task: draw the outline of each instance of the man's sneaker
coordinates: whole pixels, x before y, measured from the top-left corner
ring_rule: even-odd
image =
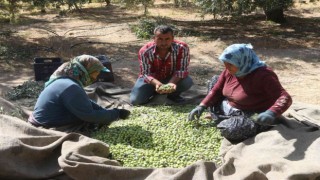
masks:
[[[181,103],[185,101],[186,100],[182,97],[178,95],[168,95],[167,98],[172,101],[176,103]]]

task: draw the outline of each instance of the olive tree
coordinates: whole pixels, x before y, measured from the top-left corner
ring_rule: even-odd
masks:
[[[63,5],[67,5],[69,10],[75,8],[73,9],[80,10],[83,5],[84,4],[92,2],[89,0],[33,0],[34,2],[38,2],[39,5],[44,4],[49,5],[47,4],[56,5],[54,6],[59,7]]]
[[[19,9],[18,6],[18,2],[15,0],[10,1],[10,0],[9,1],[5,0],[1,0],[0,2],[1,10],[1,14],[6,17],[9,17],[10,24],[11,23],[15,22],[16,17],[16,13],[17,13]]]
[[[270,20],[278,23],[282,23],[286,21],[285,17],[284,16],[284,10],[286,10],[294,4],[293,0],[281,0],[283,1],[275,0],[256,0],[255,2],[259,7],[263,8],[265,14],[268,20]]]
[[[104,2],[106,3],[106,7],[107,6],[111,5],[111,0],[96,0],[96,2],[101,2],[99,3]]]
[[[41,12],[46,12],[45,8],[49,6],[53,6],[58,7],[62,5],[68,5],[68,8],[71,9],[73,8],[77,10],[80,10],[83,4],[87,3],[90,0],[0,0],[0,11],[1,15],[9,17],[10,23],[14,23],[17,19],[17,15],[20,11],[23,6],[21,5],[26,5],[30,8],[31,7],[32,8],[37,7],[41,9]]]
[[[64,3],[63,2],[63,0],[32,0],[31,4],[30,5],[30,6],[40,8],[42,13],[45,13],[46,12],[46,8],[51,5],[58,4]]]
[[[30,2],[27,0],[1,0],[0,3],[0,5],[2,12],[5,16],[9,16],[10,23],[14,23],[16,21],[16,17],[19,12],[20,8],[21,10],[22,4],[20,3],[25,2]]]
[[[285,18],[283,12],[293,5],[293,0],[237,0],[195,0],[195,3],[201,8],[203,15],[208,14],[212,14],[215,18],[217,15],[224,16],[240,16],[252,12],[258,8],[262,8],[266,16],[266,19],[279,23],[285,22]]]
[[[74,9],[79,10],[80,10],[83,4],[88,3],[89,0],[64,0],[64,2],[68,5],[68,9],[76,8]]]
[[[132,9],[137,8],[138,5],[142,5],[144,8],[144,15],[147,15],[148,13],[148,7],[152,6],[154,4],[154,0],[117,0],[119,3],[124,4],[127,8]]]

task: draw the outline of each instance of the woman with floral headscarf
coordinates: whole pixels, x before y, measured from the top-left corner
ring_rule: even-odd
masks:
[[[108,124],[120,118],[123,119],[127,117],[130,113],[130,111],[123,109],[106,109],[100,106],[91,100],[89,98],[83,88],[84,87],[89,85],[96,81],[97,77],[101,71],[108,71],[96,57],[88,55],[83,55],[76,57],[70,61],[63,64],[52,74],[48,82],[45,83],[45,88],[41,93],[38,99],[33,112],[30,116],[28,120],[31,124],[48,128],[55,127],[58,131],[60,127],[81,127],[86,124]],[[62,128],[68,130],[73,128]]]
[[[218,76],[213,77],[214,84],[207,95],[198,106],[189,113],[189,120],[194,120],[196,116],[198,119],[206,108],[214,109],[211,113],[211,117],[216,120],[217,127],[220,129],[222,135],[231,141],[241,141],[253,136],[262,131],[270,129],[271,125],[276,124],[279,116],[289,108],[292,103],[291,97],[281,85],[276,74],[264,62],[260,60],[252,49],[251,44],[233,44],[224,50],[219,59],[225,66],[225,70]]]

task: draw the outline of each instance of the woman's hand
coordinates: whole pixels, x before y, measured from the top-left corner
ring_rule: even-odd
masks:
[[[198,120],[199,119],[201,115],[206,108],[205,106],[201,105],[198,106],[191,111],[188,116],[188,120],[190,121],[195,120],[195,116]]]
[[[261,113],[260,113],[257,118],[256,122],[261,125],[273,125],[275,123],[276,115],[275,113],[269,110],[266,111]]]
[[[129,110],[123,109],[118,109],[119,113],[119,118],[122,119],[127,119],[131,113]]]

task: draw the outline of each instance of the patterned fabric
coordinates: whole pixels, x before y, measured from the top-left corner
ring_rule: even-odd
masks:
[[[260,67],[266,66],[264,62],[260,60],[252,49],[253,48],[251,44],[233,44],[226,48],[220,56],[219,59],[223,62],[227,62],[234,65],[239,68],[238,72],[234,76],[240,77],[244,76],[248,74],[256,69]]]
[[[221,135],[233,143],[235,143],[243,141],[247,139],[256,135],[261,132],[266,131],[272,128],[272,126],[262,126],[253,122],[251,118],[244,115],[240,115],[238,116],[232,116],[229,118],[222,120],[218,125],[217,123],[217,127],[220,131]]]
[[[96,57],[88,55],[82,55],[74,58],[70,61],[63,64],[51,75],[49,81],[45,83],[46,87],[54,81],[59,78],[64,77],[68,77],[74,80],[80,84],[83,87],[87,86],[93,83],[93,81],[90,77],[90,74],[94,72],[100,72],[104,67],[103,65]]]
[[[156,45],[154,42],[150,42],[144,46],[140,49],[138,58],[140,63],[140,73],[139,77],[144,77],[147,84],[153,79],[162,80],[173,76],[174,75],[180,78],[184,78],[188,76],[189,72],[188,71],[188,66],[190,61],[189,48],[186,43],[174,40],[171,46],[170,52],[166,55],[165,59],[161,59],[156,49]]]

